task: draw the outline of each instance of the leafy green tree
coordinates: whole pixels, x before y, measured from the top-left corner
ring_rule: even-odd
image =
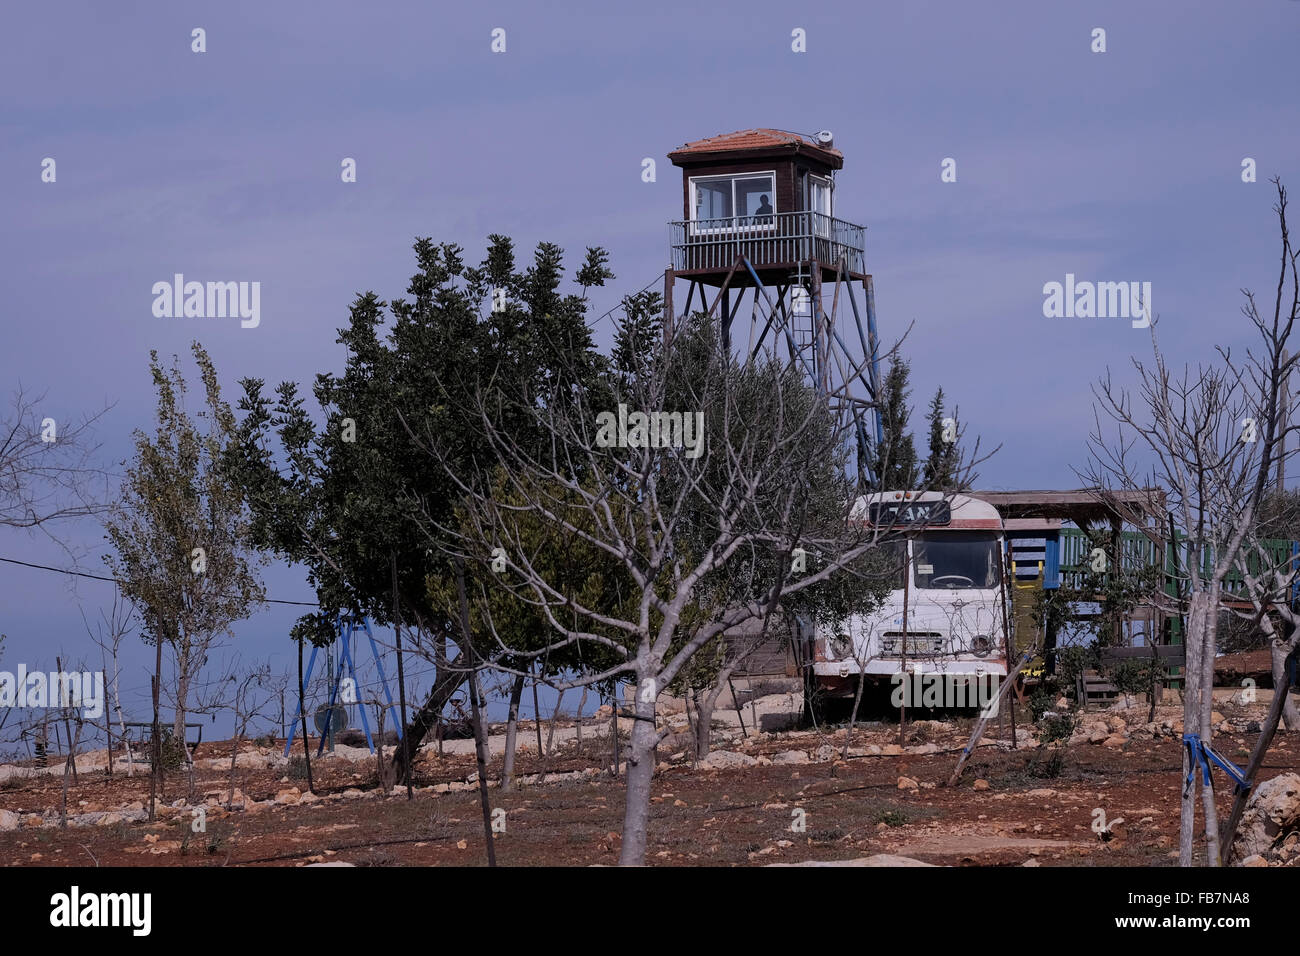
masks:
[[[294,383],[281,383],[273,402],[263,394],[263,381],[245,379],[237,453],[231,457],[254,514],[253,529],[259,546],[306,567],[322,610],[299,621],[295,635],[325,643],[338,613],[368,614],[381,623],[413,622],[416,651],[433,658],[437,671],[428,697],[408,721],[403,737],[416,747],[437,722],[447,701],[464,681],[471,661],[459,645],[451,652],[459,626],[455,612],[430,598],[428,579],[452,577],[451,556],[438,542],[468,481],[486,480],[480,461],[487,453],[482,415],[529,446],[546,443],[520,397],[547,391],[559,396],[597,381],[607,365],[594,349],[586,323],[587,291],[611,278],[603,250],[591,247],[576,277],[581,294],[561,294],[562,252],[555,244],[539,243],[529,268],[517,269],[511,239],[493,234],[484,262],[477,268],[466,267],[459,246],[420,239],[414,245],[418,268],[404,297],[385,304],[373,291],[357,297],[338,340],[348,352],[343,373],[318,375],[313,392],[324,422],[318,430]],[[403,778],[408,765],[400,748],[394,760]]]
[[[875,444],[873,450],[872,472],[875,477],[874,486],[876,490],[904,490],[916,488],[918,479],[918,463],[912,435],[908,430],[911,410],[906,403],[911,392],[909,383],[910,364],[895,354],[882,386],[881,406],[883,441]]]
[[[931,401],[928,412],[929,436],[929,454],[924,466],[922,479],[925,487],[933,490],[946,491],[965,490],[957,487],[958,481],[957,470],[961,456],[958,446],[959,426],[955,411],[951,423],[945,428],[944,394],[941,386]]]
[[[608,649],[593,643],[577,641],[554,647],[551,617],[566,614],[568,605],[627,609],[634,583],[609,556],[579,537],[555,535],[549,523],[528,506],[542,497],[567,503],[565,510],[575,509],[577,500],[555,484],[545,488],[516,487],[498,471],[491,485],[491,496],[504,507],[514,509],[516,520],[508,527],[493,529],[474,527],[474,511],[458,506],[455,517],[459,535],[494,540],[494,548],[467,561],[465,575],[471,634],[475,634],[481,657],[512,678],[501,786],[508,790],[512,782],[519,701],[528,676],[553,684],[569,675],[605,670],[617,662]],[[453,613],[459,600],[455,579],[433,574],[427,581],[431,604]],[[506,569],[505,553],[509,552],[532,572],[544,577],[552,591],[540,596],[520,584],[517,576]],[[611,677],[599,688],[604,695],[613,694],[615,682]],[[609,638],[618,637],[607,627],[597,624],[596,631]],[[581,512],[574,512],[574,520],[582,522]]]
[[[175,707],[173,738],[184,741],[186,716],[192,685],[219,640],[264,599],[264,590],[255,570],[259,561],[251,542],[241,489],[222,465],[235,431],[234,415],[221,397],[216,373],[207,352],[196,342],[191,347],[204,387],[204,408],[192,416],[185,403],[188,388],[177,359],[165,370],[154,351],[150,353],[150,369],[158,396],[155,434],[135,431],[135,456],[104,526],[114,551],[105,558],[124,594],[140,611],[143,640],[156,647],[156,669],[160,669],[164,644],[174,656],[176,684],[170,691]],[[159,744],[158,701],[160,681],[154,683],[155,746]]]

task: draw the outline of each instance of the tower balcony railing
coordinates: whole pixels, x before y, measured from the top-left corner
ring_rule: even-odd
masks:
[[[730,269],[742,255],[756,268],[794,266],[814,259],[826,267],[835,268],[843,258],[845,273],[864,273],[864,227],[815,212],[800,211],[765,215],[692,220],[669,222],[673,270],[680,272]]]

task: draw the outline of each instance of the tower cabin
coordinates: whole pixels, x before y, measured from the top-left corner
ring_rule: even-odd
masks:
[[[832,146],[830,133],[820,133],[817,140],[774,129],[751,129],[690,142],[667,155],[671,162],[683,170],[683,220],[671,223],[673,267],[678,276],[718,286],[741,254],[747,258],[765,285],[777,286],[814,261],[825,271],[842,267],[849,278],[864,279],[863,228],[834,217],[834,178],[843,165],[843,154]]]
[[[864,227],[836,217],[835,181],[844,161],[828,130],[812,136],[760,127],[688,142],[667,155],[683,174],[682,219],[670,222],[670,265],[665,274],[665,340],[671,339],[677,319],[697,309],[717,319],[722,347],[750,359],[761,353],[786,352],[814,387],[858,422],[860,441],[882,439],[879,409],[874,404],[879,382],[874,296],[871,276],[865,272]],[[751,302],[747,332],[734,327],[746,298]],[[673,296],[678,279],[689,284],[684,304]],[[861,309],[854,285],[861,288]]]

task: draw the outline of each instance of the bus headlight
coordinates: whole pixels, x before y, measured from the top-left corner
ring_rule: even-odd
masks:
[[[975,655],[979,657],[985,657],[992,651],[992,642],[989,636],[985,635],[977,635],[972,642],[972,650]]]

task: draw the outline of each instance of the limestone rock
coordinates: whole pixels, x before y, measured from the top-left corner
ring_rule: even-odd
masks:
[[[702,766],[711,769],[726,769],[753,766],[757,762],[753,756],[732,751],[719,750],[711,752],[702,762]]]
[[[1300,774],[1284,773],[1256,786],[1247,803],[1233,850],[1233,862],[1237,865],[1246,865],[1242,862],[1253,856],[1269,857],[1276,852],[1274,848],[1284,834],[1300,826]]]
[[[805,764],[810,763],[810,759],[806,751],[797,750],[779,752],[771,757],[773,764]]]

